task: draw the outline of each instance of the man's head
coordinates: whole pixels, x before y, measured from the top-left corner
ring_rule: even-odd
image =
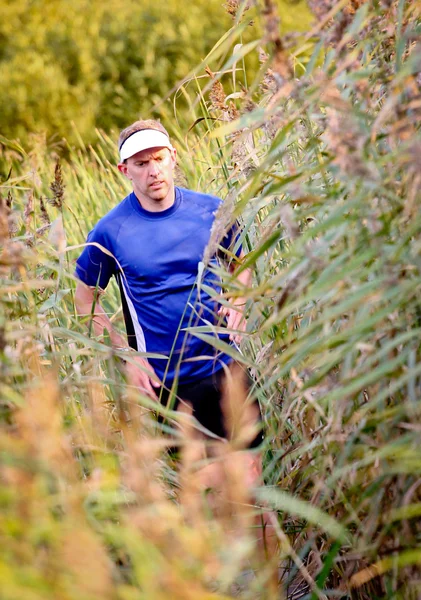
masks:
[[[174,191],[173,172],[176,162],[176,150],[172,147],[167,130],[159,122],[152,120],[142,120],[135,122],[120,133],[119,140],[120,163],[118,165],[119,170],[132,182],[134,192],[142,205],[149,210],[163,210],[171,205],[174,200]]]
[[[123,162],[135,153],[150,147],[150,141],[163,143],[163,147],[172,148],[169,138],[169,134],[163,125],[159,122],[155,120],[150,119],[148,120],[140,120],[136,121],[121,131],[118,142],[118,147],[120,155],[120,161]],[[161,135],[164,134],[165,138]]]

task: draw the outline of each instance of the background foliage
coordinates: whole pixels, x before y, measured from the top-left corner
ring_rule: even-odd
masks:
[[[421,68],[419,7],[413,3],[389,0],[370,2],[314,2],[318,19],[309,33],[298,38],[292,57],[280,35],[275,7],[269,0],[258,18],[261,35],[252,46],[236,46],[239,37],[225,42],[231,50],[213,54],[218,68],[206,78],[207,90],[191,75],[179,89],[194,128],[173,124],[183,179],[190,187],[214,191],[226,199],[213,242],[235,216],[244,223],[243,243],[256,280],[248,293],[248,332],[238,359],[255,371],[265,424],[265,486],[255,491],[252,501],[245,494],[241,461],[229,462],[236,443],[224,447],[227,489],[213,518],[197,492],[196,470],[189,453],[193,439],[186,435],[180,474],[176,474],[148,412],[149,402],[125,386],[107,339],[92,339],[74,313],[72,261],[88,229],[127,189],[114,168],[113,140],[99,132],[94,149],[71,150],[70,161],[59,166],[44,136],[33,138],[29,153],[14,142],[3,142],[2,170],[10,178],[2,183],[0,268],[4,283],[1,291],[2,417],[0,464],[0,587],[6,599],[181,598],[326,598],[418,600],[420,593],[421,534],[420,415],[420,154]],[[273,508],[279,553],[259,561],[253,541],[252,518],[264,505]],[[238,75],[244,51],[257,55],[260,44],[260,66],[255,79]],[[117,327],[122,325],[116,297],[111,291],[103,300]],[[294,59],[311,49],[302,78],[295,78]],[[229,294],[245,292],[224,274]],[[281,576],[276,591],[270,581],[274,568]]]
[[[191,4],[178,0],[163,2],[159,0],[114,0],[107,2],[80,0],[24,0],[18,3],[1,0],[0,5],[2,16],[0,27],[0,66],[2,73],[2,84],[0,92],[0,132],[7,137],[26,142],[28,134],[45,132],[56,141],[63,138],[76,143],[73,124],[86,144],[95,139],[95,126],[104,129],[122,128],[140,116],[144,115],[203,59],[218,40],[233,23],[232,18],[222,7],[222,0],[199,0]],[[298,14],[292,18],[288,0],[279,2],[285,13],[284,30],[305,28],[311,18],[304,0],[293,3]],[[252,36],[245,28],[245,38]]]

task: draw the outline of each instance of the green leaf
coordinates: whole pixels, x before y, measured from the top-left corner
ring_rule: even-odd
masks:
[[[392,510],[386,515],[384,519],[386,523],[391,522],[410,519],[417,518],[421,518],[421,503],[417,503],[404,506],[402,506]]]
[[[257,498],[273,509],[277,510],[284,511],[294,516],[305,520],[315,526],[319,527],[335,539],[343,541],[349,540],[349,535],[345,527],[340,524],[331,516],[317,507],[305,501],[286,492],[273,488],[263,487],[256,491]]]
[[[252,360],[247,358],[235,348],[235,346],[225,342],[219,338],[214,336],[208,335],[200,332],[195,328],[186,328],[186,332],[187,331],[196,337],[204,341],[216,349],[226,354],[238,362],[249,366],[253,366],[254,364]]]
[[[50,309],[58,307],[61,301],[70,291],[70,289],[61,289],[52,294],[47,300],[43,302],[41,306],[39,307],[38,312],[43,313]]]

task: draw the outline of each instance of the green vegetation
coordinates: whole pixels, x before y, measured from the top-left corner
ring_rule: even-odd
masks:
[[[178,599],[269,598],[418,600],[420,593],[421,534],[420,421],[421,236],[420,189],[420,11],[416,3],[395,0],[340,2],[329,16],[330,2],[317,3],[318,19],[311,33],[296,40],[295,56],[306,56],[306,73],[297,80],[293,60],[279,35],[274,6],[268,0],[256,26],[265,38],[252,45],[227,49],[239,40],[228,38],[221,54],[214,50],[214,77],[204,78],[207,88],[191,76],[179,90],[192,128],[172,122],[180,160],[180,176],[190,187],[210,190],[226,198],[219,232],[236,216],[244,224],[243,243],[248,253],[244,265],[254,267],[255,283],[248,293],[248,330],[240,360],[253,365],[265,422],[265,486],[256,491],[254,507],[247,506],[241,479],[241,461],[230,470],[230,445],[226,444],[227,490],[213,519],[207,501],[196,494],[195,466],[190,460],[191,434],[182,439],[182,464],[178,475],[163,448],[162,437],[148,411],[151,402],[124,386],[116,358],[106,339],[93,339],[74,314],[72,264],[88,228],[125,193],[125,184],[113,165],[115,150],[109,135],[98,132],[94,148],[69,150],[69,161],[59,166],[43,136],[33,138],[29,153],[14,142],[3,141],[0,228],[2,397],[0,443],[0,589],[5,600]],[[272,507],[280,553],[261,563],[253,545],[252,518],[264,506]],[[255,61],[259,44],[267,51],[254,80],[243,72],[242,52]],[[113,289],[104,301],[118,327],[123,325]],[[268,584],[274,566],[283,577],[277,592]],[[224,273],[228,293],[244,292]]]
[[[217,41],[233,23],[232,18],[222,8],[222,0],[199,0],[190,4],[180,0],[168,2],[153,0],[112,0],[108,2],[80,0],[23,0],[17,3],[1,0],[0,4],[2,15],[0,26],[0,65],[2,73],[2,84],[0,92],[0,132],[7,137],[27,142],[28,134],[43,132],[55,143],[63,138],[74,144],[78,139],[73,130],[74,125],[86,144],[95,140],[95,126],[107,131],[113,128],[122,128],[140,115],[150,114],[151,109],[207,55]],[[282,0],[279,4],[285,14],[284,31],[306,28],[311,16],[303,0],[294,3],[298,18],[290,18],[289,0]],[[255,28],[246,27],[244,34],[246,40],[256,35]]]

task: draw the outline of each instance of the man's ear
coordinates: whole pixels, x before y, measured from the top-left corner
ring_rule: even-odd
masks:
[[[173,168],[176,166],[177,162],[177,152],[175,148],[172,148],[170,152],[172,152],[171,153]]]
[[[124,162],[122,163],[118,163],[118,165],[117,166],[119,171],[127,177],[127,166]]]

